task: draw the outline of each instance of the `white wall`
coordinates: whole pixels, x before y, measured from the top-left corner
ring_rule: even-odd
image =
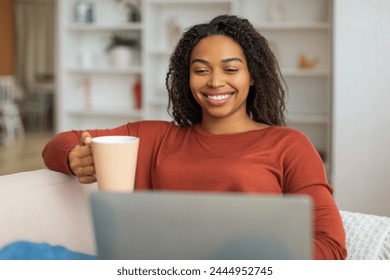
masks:
[[[335,189],[335,199],[340,209],[373,214],[390,216],[390,0],[334,0],[334,78],[333,123],[333,171],[332,182]]]

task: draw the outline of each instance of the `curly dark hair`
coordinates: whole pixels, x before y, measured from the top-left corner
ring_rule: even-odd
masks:
[[[253,120],[270,125],[285,125],[285,106],[286,84],[281,74],[279,66],[276,59],[269,46],[267,41],[253,26],[247,19],[232,15],[221,15],[214,18],[208,23],[195,25],[186,30],[183,34],[170,58],[169,68],[166,77],[166,85],[169,96],[169,100],[168,111],[179,126],[186,126],[201,122],[202,118],[201,108],[192,95],[189,83],[190,67],[190,58],[191,52],[196,44],[202,39],[208,36],[217,35],[225,36],[231,38],[241,46],[247,61],[250,74],[254,81],[254,85],[250,87],[249,93],[246,103],[247,113]]]

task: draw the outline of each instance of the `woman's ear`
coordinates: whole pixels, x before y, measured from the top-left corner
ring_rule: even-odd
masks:
[[[250,86],[253,86],[254,84],[254,79],[252,77],[250,81]]]

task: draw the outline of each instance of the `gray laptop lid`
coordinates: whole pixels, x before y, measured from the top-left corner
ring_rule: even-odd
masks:
[[[230,194],[177,192],[145,192],[125,193],[93,192],[90,197],[98,256],[101,259],[117,259],[160,260],[164,259],[179,260],[185,260],[196,259],[200,260],[215,259],[312,259],[312,233],[311,204],[309,199],[305,197],[290,196]]]

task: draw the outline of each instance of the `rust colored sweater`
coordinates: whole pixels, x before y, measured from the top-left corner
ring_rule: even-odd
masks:
[[[332,196],[333,189],[327,182],[323,164],[317,152],[307,137],[298,131],[285,127],[271,127],[259,130],[227,135],[215,135],[202,130],[199,125],[187,127],[179,127],[173,123],[158,121],[143,121],[127,124],[114,129],[100,130],[89,130],[92,137],[106,135],[130,135],[140,137],[140,143],[136,179],[136,189],[160,189],[169,190],[262,193],[289,193],[309,195],[312,199],[314,210],[313,220],[315,229],[313,243],[315,259],[346,259],[345,234],[340,215]],[[58,134],[46,146],[43,151],[43,158],[48,168],[70,174],[67,159],[69,151],[79,143],[81,131],[72,131]]]

